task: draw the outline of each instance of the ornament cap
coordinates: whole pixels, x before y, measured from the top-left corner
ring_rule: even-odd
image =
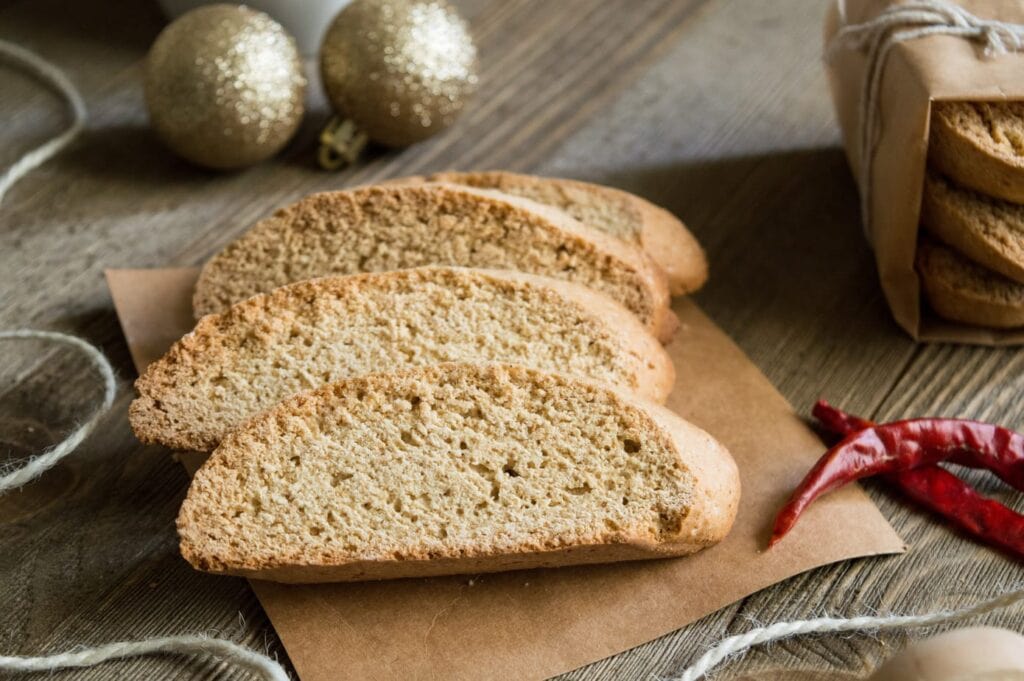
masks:
[[[321,145],[318,152],[318,161],[321,167],[327,170],[333,170],[355,163],[369,140],[368,135],[359,129],[352,120],[334,116],[320,134],[320,141]]]

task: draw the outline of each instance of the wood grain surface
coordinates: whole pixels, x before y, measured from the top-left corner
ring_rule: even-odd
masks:
[[[39,327],[75,332],[101,345],[120,372],[119,399],[94,436],[64,463],[21,491],[0,497],[0,654],[28,654],[139,637],[202,632],[227,636],[287,659],[245,582],[195,573],[177,555],[173,521],[188,481],[166,449],[140,446],[130,433],[126,415],[134,372],[101,276],[102,268],[197,264],[272,208],[313,191],[424,171],[499,167],[590,179],[626,188],[662,204],[686,220],[708,250],[713,278],[697,299],[798,409],[806,411],[819,395],[876,420],[921,413],[978,417],[1024,428],[1024,354],[1017,350],[914,344],[890,321],[860,229],[853,183],[841,151],[820,64],[820,36],[825,0],[460,0],[482,52],[481,90],[474,105],[452,131],[401,153],[375,151],[356,168],[329,175],[313,168],[315,139],[329,112],[318,90],[298,139],[278,159],[243,172],[223,175],[195,169],[164,151],[147,127],[140,86],[141,59],[164,22],[154,4],[129,0],[8,0],[0,3],[0,38],[17,41],[59,64],[82,90],[90,113],[89,129],[73,147],[16,185],[0,209],[0,328]],[[716,640],[759,623],[828,613],[913,612],[965,605],[1024,581],[1022,566],[969,541],[871,483],[868,490],[913,549],[905,556],[862,560],[819,569],[770,588],[680,631],[564,676],[581,680],[664,677],[680,670]],[[99,396],[98,380],[75,352],[21,342],[4,344],[0,357],[0,465],[15,462],[61,437]],[[860,677],[905,640],[905,634],[829,637],[787,641],[734,662],[715,678],[799,678],[823,669]],[[6,66],[0,72],[0,166],[57,132],[67,120],[57,98]],[[235,679],[246,675],[212,661],[162,657],[112,663],[92,670],[55,674],[58,679],[171,678]],[[981,618],[991,624],[1024,629],[1024,607]],[[980,474],[969,475],[983,491],[1024,509],[1023,503]]]

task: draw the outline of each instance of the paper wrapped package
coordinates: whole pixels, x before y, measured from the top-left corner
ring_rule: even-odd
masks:
[[[894,44],[883,64],[874,110],[876,118],[869,172],[865,172],[860,146],[864,127],[861,98],[869,59],[862,50],[846,49],[835,52],[825,61],[831,92],[848,159],[863,196],[868,189],[866,233],[873,247],[882,288],[895,319],[915,339],[927,341],[949,341],[990,345],[1024,344],[1024,329],[996,330],[957,324],[937,318],[924,304],[914,262],[927,157],[931,103],[941,101],[989,101],[1024,99],[1024,53],[1010,53],[986,58],[983,43],[952,35],[933,35]],[[826,15],[825,47],[841,27],[866,22],[897,2],[893,0],[836,0]],[[962,0],[957,4],[978,18],[1024,24],[1024,2],[1005,0]]]

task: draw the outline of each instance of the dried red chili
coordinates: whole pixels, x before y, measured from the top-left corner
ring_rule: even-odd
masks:
[[[946,461],[973,468],[987,469],[1018,490],[1024,491],[1024,436],[1008,429],[981,422],[959,419],[916,419],[892,424],[932,422],[945,425],[951,431],[961,435],[944,444],[940,443],[937,449],[924,458]],[[813,407],[812,414],[825,428],[836,434],[844,437],[874,426],[872,422],[849,414],[821,400]]]
[[[885,477],[898,485],[901,491],[919,504],[940,515],[973,537],[998,547],[1019,559],[1024,560],[1024,516],[996,501],[982,496],[968,484],[936,464],[905,471],[890,474]]]
[[[845,437],[816,463],[778,515],[769,546],[773,545],[789,531],[805,508],[816,498],[851,481],[872,475],[883,474],[920,503],[941,514],[976,537],[999,546],[1018,556],[1024,557],[1024,517],[999,503],[980,496],[970,486],[934,464],[945,460],[991,470],[1017,489],[1024,489],[1024,436],[999,426],[957,419],[916,419],[878,425],[843,412],[822,401],[814,407],[814,414],[826,428]]]

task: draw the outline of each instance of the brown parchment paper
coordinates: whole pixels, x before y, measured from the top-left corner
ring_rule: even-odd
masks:
[[[582,666],[670,632],[762,588],[817,566],[854,557],[903,551],[903,543],[861,489],[851,485],[816,502],[784,542],[769,552],[763,552],[774,513],[823,450],[822,444],[744,354],[691,301],[679,300],[674,307],[683,324],[669,350],[680,376],[667,406],[712,433],[729,447],[739,466],[743,489],[739,515],[732,533],[721,544],[694,556],[681,559],[481,575],[336,585],[283,585],[257,581],[250,582],[303,681],[347,679],[484,679],[507,680],[541,679]],[[174,339],[191,329],[190,300],[196,269],[111,270],[106,273],[115,306],[138,370],[161,355]],[[198,463],[194,455],[185,465]]]
[[[878,139],[874,154],[870,236],[883,290],[896,321],[917,340],[948,341],[989,345],[1024,344],[1024,329],[1000,330],[963,325],[939,319],[923,305],[918,278],[913,265],[918,230],[921,198],[926,163],[931,103],[935,101],[993,101],[1005,99],[1024,99],[1024,55],[1008,54],[992,59],[984,58],[980,46],[953,36],[935,36],[897,44],[891,51],[884,69],[879,96]],[[855,177],[861,182],[859,101],[866,63],[863,52],[844,51],[826,64],[836,115],[843,132],[844,146]],[[1024,23],[1024,3],[1019,0],[959,0],[958,5],[981,18]],[[893,0],[845,0],[845,23],[854,24],[869,20],[891,4],[899,4]],[[825,45],[841,24],[838,1],[831,3],[825,22]]]

